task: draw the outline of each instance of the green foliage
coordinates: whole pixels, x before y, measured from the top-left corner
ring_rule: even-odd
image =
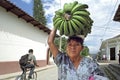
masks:
[[[46,25],[47,21],[44,15],[45,12],[44,11],[43,6],[41,0],[34,0],[34,4],[33,13],[33,17],[38,21],[45,25]]]
[[[65,37],[61,37],[61,51],[64,52],[65,52],[66,48],[66,44],[67,40]],[[55,38],[55,43],[58,48],[60,48],[60,36],[59,38]]]
[[[86,56],[90,55],[89,52],[89,48],[86,46],[84,46],[84,48],[81,53],[82,56]]]
[[[102,54],[103,56],[102,52],[98,52],[97,57],[98,60],[101,60],[102,58]]]

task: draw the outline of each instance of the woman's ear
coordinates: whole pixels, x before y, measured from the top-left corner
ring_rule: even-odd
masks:
[[[65,50],[67,53],[68,51],[68,49],[66,45]]]
[[[82,44],[82,49],[84,49],[85,48]]]

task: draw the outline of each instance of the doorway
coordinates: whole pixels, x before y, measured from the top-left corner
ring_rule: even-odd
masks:
[[[115,57],[115,47],[111,48],[110,49],[110,60],[116,60]]]

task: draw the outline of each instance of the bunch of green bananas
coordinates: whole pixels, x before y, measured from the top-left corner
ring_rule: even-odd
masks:
[[[90,17],[90,13],[86,10],[88,7],[88,5],[87,4],[83,4],[79,3],[76,1],[72,2],[74,3],[65,3],[63,7],[63,9],[60,9],[55,12],[55,17],[54,15],[53,22],[54,28],[59,30],[60,31],[60,35],[72,36],[75,35],[82,35],[87,36],[87,34],[91,32],[91,27],[93,23],[93,21]]]

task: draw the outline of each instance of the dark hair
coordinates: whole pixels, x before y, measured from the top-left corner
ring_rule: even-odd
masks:
[[[70,36],[67,41],[68,44],[71,40],[77,41],[75,42],[80,42],[81,45],[83,45],[83,41],[84,42],[82,38],[77,36]]]
[[[29,49],[28,53],[29,51],[29,53],[33,52],[33,49]]]

